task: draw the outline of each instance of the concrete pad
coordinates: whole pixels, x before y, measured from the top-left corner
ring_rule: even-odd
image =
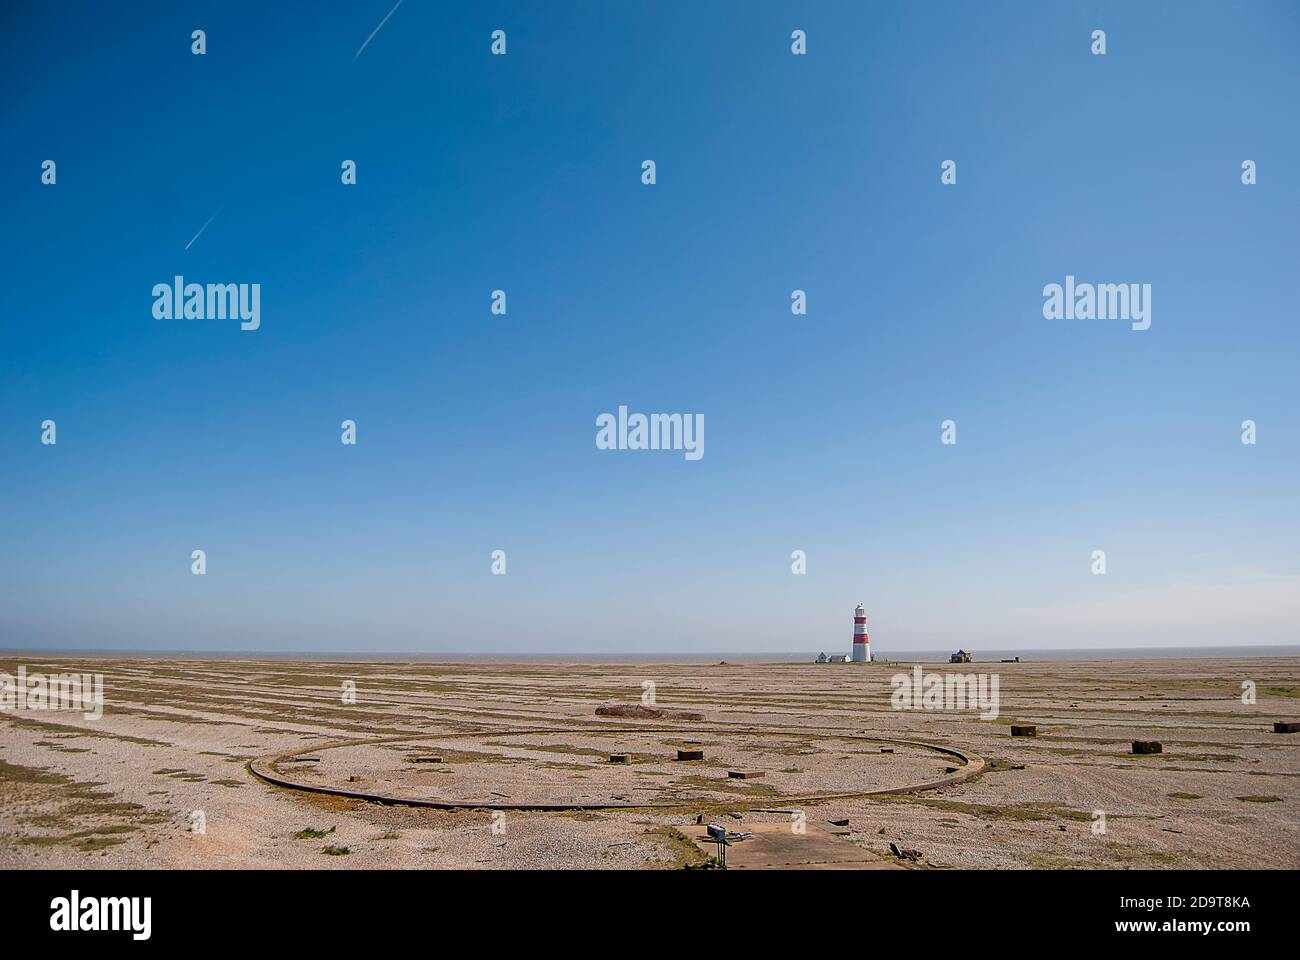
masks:
[[[727,850],[727,869],[834,869],[857,870],[880,869],[903,869],[900,865],[882,858],[811,823],[806,823],[804,834],[794,834],[788,822],[745,823],[732,829],[736,832],[753,832],[752,838],[732,843]],[[703,831],[693,827],[682,828],[703,852],[710,856],[716,856],[718,845],[701,838]]]

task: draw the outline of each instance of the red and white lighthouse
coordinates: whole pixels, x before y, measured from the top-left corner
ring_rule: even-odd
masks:
[[[851,661],[856,663],[871,662],[871,657],[869,645],[869,640],[866,627],[867,620],[864,607],[860,602],[855,609],[854,622],[854,629]]]

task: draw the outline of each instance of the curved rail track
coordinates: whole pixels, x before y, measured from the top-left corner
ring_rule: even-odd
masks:
[[[914,793],[948,786],[973,779],[985,771],[986,761],[979,755],[938,744],[896,738],[835,734],[840,739],[909,746],[925,749],[956,759],[962,765],[957,771],[945,777],[920,783],[866,791],[743,799],[679,798],[668,801],[589,803],[550,803],[453,801],[405,797],[296,781],[278,769],[278,764],[302,755],[346,747],[369,746],[418,740],[431,743],[439,739],[462,738],[467,734],[430,735],[426,733],[377,738],[330,741],[311,748],[301,748],[252,760],[247,765],[248,770],[263,781],[282,788],[385,804],[448,810],[564,811],[680,808],[705,804],[733,809],[749,809],[777,804],[810,804],[831,801]],[[742,731],[727,731],[704,727],[651,727],[589,728],[561,727],[517,730],[487,730],[477,732],[479,736],[523,736],[539,734],[579,733],[584,734],[600,733],[747,734],[807,737],[814,734],[807,730],[749,729]]]

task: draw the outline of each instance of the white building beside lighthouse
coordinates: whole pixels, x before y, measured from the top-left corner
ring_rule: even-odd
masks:
[[[869,640],[866,627],[867,620],[864,607],[860,602],[855,609],[854,622],[854,629],[851,662],[859,663],[864,662],[871,662],[871,657],[869,645]]]

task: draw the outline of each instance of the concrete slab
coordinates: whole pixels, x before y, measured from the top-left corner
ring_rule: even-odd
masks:
[[[789,822],[760,822],[728,825],[732,832],[753,832],[752,838],[733,843],[727,850],[727,865],[729,869],[843,869],[848,870],[905,869],[898,864],[880,857],[811,823],[807,823],[803,834],[793,833]],[[702,827],[682,828],[704,853],[716,856],[717,845],[705,839]]]

